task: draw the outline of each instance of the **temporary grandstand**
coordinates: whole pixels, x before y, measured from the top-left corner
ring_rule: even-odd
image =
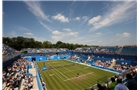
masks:
[[[82,90],[90,90],[94,89],[97,90],[97,83],[103,84],[104,83],[107,87],[110,83],[110,77],[115,76],[123,78],[123,83],[126,83],[126,76],[125,78],[126,73],[130,73],[132,69],[133,70],[136,70],[137,62],[137,47],[125,47],[127,46],[121,47],[102,47],[94,48],[96,47],[81,48],[77,48],[74,50],[69,50],[66,48],[42,48],[28,48],[21,50],[25,53],[20,53],[20,52],[4,44],[3,45],[3,75],[2,80],[3,78],[2,89],[4,90],[8,90],[12,88],[14,88],[14,90],[22,90],[26,89],[33,90]],[[135,78],[138,76],[136,75],[133,77]]]

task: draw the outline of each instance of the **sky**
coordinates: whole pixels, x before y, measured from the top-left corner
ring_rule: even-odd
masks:
[[[21,36],[30,38],[34,38],[35,40],[43,42],[44,41],[51,41],[52,43],[56,43],[57,41],[61,41],[67,43],[94,45],[105,46],[113,46],[117,45],[121,46],[126,45],[137,45],[137,2],[135,1],[4,1],[2,2],[3,6],[2,13],[3,21],[2,36],[5,37],[14,37]]]

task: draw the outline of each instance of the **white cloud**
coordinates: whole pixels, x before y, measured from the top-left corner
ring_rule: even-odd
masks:
[[[34,34],[29,32],[27,33],[23,33],[26,35],[32,36]]]
[[[90,17],[84,16],[82,17],[83,21],[79,26],[81,26],[87,22],[89,18]]]
[[[40,42],[46,41],[46,38],[42,37],[35,36],[33,33],[27,32],[29,33],[18,34],[14,31],[12,31],[3,36],[13,38],[13,37],[22,36],[28,38],[33,38],[38,41],[42,41]]]
[[[100,35],[103,34],[99,32],[97,33],[94,34]]]
[[[12,31],[4,35],[6,37],[16,37],[17,35],[15,31]]]
[[[89,18],[87,16],[83,16],[82,19],[87,20]]]
[[[50,21],[47,15],[45,15],[45,13],[43,11],[41,7],[41,4],[37,1],[24,1],[28,7],[29,11],[33,13],[33,14],[39,18],[40,18],[47,21],[51,22],[51,19]]]
[[[71,38],[73,38],[78,36],[78,32],[69,31],[65,32],[61,32],[57,30],[56,30],[52,32],[52,37],[53,41],[62,41],[67,38],[67,40]]]
[[[124,37],[128,37],[126,38],[130,37],[130,33],[126,32],[125,32],[121,34],[116,34],[117,36]]]
[[[114,2],[116,3],[111,6],[113,7],[110,7],[108,11],[103,15],[101,16],[103,17],[99,17],[97,15],[96,20],[93,20],[94,16],[92,19],[92,20],[89,21],[89,24],[92,24],[93,26],[91,29],[91,31],[94,31],[104,27],[110,26],[114,24],[125,22],[133,19],[136,18],[136,10],[137,2],[135,1],[132,2],[128,1],[124,1],[120,2]],[[97,17],[99,18],[97,20]]]
[[[70,32],[72,30],[68,28],[65,28],[62,30]]]
[[[57,30],[56,30],[51,33],[57,35],[63,34]]]
[[[93,24],[101,19],[101,15],[97,15],[99,16],[94,17],[88,21],[89,24]]]
[[[70,6],[72,6],[76,1],[77,0],[74,0]]]
[[[99,43],[104,42],[100,40],[99,42],[98,40]]]
[[[33,38],[38,41],[42,41],[40,42],[46,41],[46,38],[42,37],[38,37],[34,36],[31,38]]]
[[[123,35],[123,37],[130,37],[130,33],[124,32]]]
[[[39,23],[48,30],[52,32],[53,30],[47,26],[47,25],[40,21]]]
[[[58,20],[61,22],[69,22],[69,19],[63,15],[62,14],[58,14],[54,16],[52,16],[53,19]]]
[[[80,17],[76,17],[74,20],[80,21]]]
[[[34,38],[34,40],[42,42],[47,40],[47,39],[43,37],[39,37],[34,35],[24,35],[26,34],[22,35],[23,37],[30,38]]]
[[[76,17],[76,20],[80,21],[80,17]]]
[[[31,30],[26,28],[26,27],[21,26],[17,26],[18,30],[25,31],[31,31]]]
[[[127,32],[122,33],[120,34],[121,33],[116,34],[116,38],[115,36],[113,40],[115,40],[117,44],[122,45],[137,45],[137,43],[136,36]],[[112,43],[111,42],[111,44],[112,44]]]
[[[77,36],[78,34],[78,32],[71,32],[66,35],[74,36]]]

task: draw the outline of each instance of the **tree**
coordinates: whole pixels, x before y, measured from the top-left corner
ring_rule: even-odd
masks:
[[[56,43],[56,47],[59,48],[60,48],[60,47],[63,42],[59,41]]]
[[[43,48],[51,48],[52,47],[52,43],[49,41],[44,41],[42,45]]]
[[[35,42],[35,47],[38,48],[42,48],[42,42],[36,41]]]
[[[47,40],[43,42],[43,43],[39,41],[35,41],[34,38],[27,38],[20,36],[11,38],[7,37],[3,37],[3,43],[17,50],[20,50],[24,48],[67,48],[71,50],[73,50],[79,47],[89,47],[89,45],[77,44],[75,44],[71,43],[73,44],[67,43],[66,43],[59,41],[55,44],[53,44],[49,41],[47,41]],[[93,45],[95,47],[99,47],[97,45]]]

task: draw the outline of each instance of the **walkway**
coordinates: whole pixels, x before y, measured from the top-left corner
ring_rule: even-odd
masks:
[[[33,61],[31,65],[32,65],[32,68],[28,70],[30,71],[29,72],[33,75],[34,79],[33,77],[33,82],[34,84],[32,89],[30,90],[38,90],[38,86],[36,78],[36,70],[34,66]]]

